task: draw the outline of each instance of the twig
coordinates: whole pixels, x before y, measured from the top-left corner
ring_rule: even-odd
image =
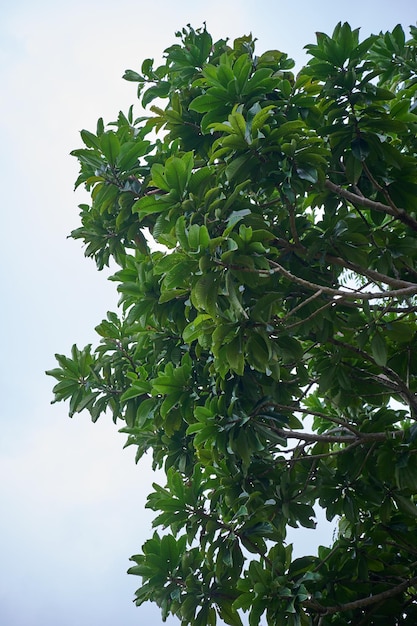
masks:
[[[360,440],[355,440],[350,444],[343,448],[325,453],[317,454],[306,454],[303,456],[293,457],[286,462],[291,466],[300,461],[308,461],[320,459],[327,458],[345,453],[353,448],[358,446],[364,443]]]
[[[389,194],[387,189],[380,185],[373,175],[370,171],[365,161],[362,164],[365,173],[369,180],[374,186],[376,190],[383,194],[386,200],[389,205],[393,210],[395,215],[398,216],[399,210],[394,203],[391,198]]]
[[[304,318],[284,327],[288,330],[292,329],[298,326],[311,320],[316,316],[331,306],[334,307],[338,303],[343,304],[342,298],[336,300],[330,300],[325,304],[314,311],[306,318]]]
[[[314,294],[305,300],[304,300],[293,309],[288,312],[283,318],[279,318],[280,323],[281,323],[285,321],[303,307],[322,295],[322,290],[320,289]]]

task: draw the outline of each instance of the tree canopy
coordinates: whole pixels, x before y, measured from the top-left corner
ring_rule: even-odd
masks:
[[[163,619],[173,613],[184,625],[214,625],[218,615],[227,624],[239,626],[246,612],[251,626],[265,620],[270,625],[411,625],[417,624],[417,298],[417,28],[411,27],[408,41],[401,27],[360,40],[358,29],[339,23],[331,36],[317,32],[317,43],[306,46],[310,61],[295,75],[291,58],[276,49],[256,55],[253,36],[214,42],[205,28],[184,27],[158,67],[147,58],[139,71],[127,70],[123,78],[136,83],[144,115],[135,120],[132,107],[107,126],[99,119],[96,132],[81,131],[84,147],[73,151],[81,166],[76,186],[86,186],[92,203],[81,205],[81,224],[71,236],[82,240],[100,270],[112,262],[121,306],[97,326],[97,347],[72,348],[71,356],[57,355],[55,401],[69,400],[70,414],[88,410],[93,421],[109,411],[139,458],[149,450],[155,467],[165,469],[166,485],[154,484],[146,505],[155,512],[155,532],[132,559],[130,572],[143,580],[136,594],[137,606],[150,599],[161,608]],[[315,553],[295,558],[286,539],[288,527],[315,528],[317,505],[335,525],[335,534]],[[148,232],[166,250],[157,252],[148,242]]]

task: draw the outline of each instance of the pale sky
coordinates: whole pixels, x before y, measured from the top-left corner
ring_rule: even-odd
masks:
[[[1,254],[3,304],[1,308],[2,352],[1,362],[0,517],[1,572],[0,577],[0,625],[6,626],[105,626],[162,625],[158,608],[148,604],[136,609],[131,599],[141,579],[126,575],[129,559],[150,535],[152,515],[144,507],[154,477],[147,462],[134,465],[134,449],[121,450],[125,439],[108,418],[91,425],[87,413],[68,419],[65,405],[51,405],[53,380],[43,374],[55,365],[54,352],[68,353],[72,344],[98,343],[93,329],[105,316],[107,310],[116,310],[117,297],[114,284],[107,282],[105,273],[97,273],[93,262],[84,258],[80,244],[66,238],[70,231],[78,226],[78,204],[85,198],[72,192],[78,166],[68,152],[82,145],[77,133],[84,128],[94,130],[98,116],[112,122],[120,109],[127,110],[136,97],[135,85],[120,79],[126,68],[139,70],[144,57],[160,57],[164,48],[175,42],[174,33],[188,23],[199,28],[205,20],[214,38],[240,36],[251,31],[258,39],[258,52],[277,47],[297,60],[298,66],[305,61],[303,46],[315,41],[314,31],[331,32],[338,21],[349,21],[353,28],[360,26],[362,35],[416,23],[417,11],[412,0],[351,0],[343,4],[334,0],[267,1],[187,0],[164,1],[52,0],[16,0],[0,7],[0,171],[3,231]],[[299,531],[295,538],[297,554],[313,549],[318,543],[331,544],[331,528],[321,525],[318,531]]]

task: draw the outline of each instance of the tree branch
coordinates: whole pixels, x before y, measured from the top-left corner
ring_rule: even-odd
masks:
[[[321,291],[335,297],[352,300],[366,300],[390,298],[401,298],[417,294],[417,285],[412,284],[411,286],[393,290],[388,290],[384,292],[371,292],[361,293],[357,291],[351,292],[335,289],[322,285],[316,284],[296,276],[275,261],[269,260],[269,262],[276,271],[292,282],[305,287],[310,290],[317,291]],[[254,270],[261,274],[268,274],[274,270]]]
[[[408,403],[411,408],[417,411],[417,397],[408,387],[397,373],[388,366],[379,366],[383,374],[375,374],[372,372],[365,372],[380,383],[381,383],[400,394]],[[373,357],[366,352],[357,347],[334,338],[329,338],[328,341],[334,345],[338,345],[356,354],[370,363],[377,366],[377,364]]]
[[[315,454],[307,454],[296,457],[294,456],[290,459],[288,459],[287,464],[292,467],[295,463],[308,460],[309,461],[313,460],[314,461],[319,459],[328,458],[333,456],[340,455],[349,451],[353,448],[358,446],[362,443],[361,440],[352,440],[354,441],[345,447],[325,453]],[[281,449],[281,453],[288,452]]]
[[[391,277],[369,268],[365,268],[359,265],[342,258],[326,254],[326,259],[330,262],[350,270],[356,273],[367,277],[374,281],[383,283],[398,288],[405,288],[415,286],[415,283],[394,278]]]
[[[304,300],[299,304],[287,313],[283,318],[279,318],[279,322],[282,323],[286,321],[287,319],[293,315],[299,310],[309,303],[322,295],[322,291],[321,289],[315,293],[311,296],[305,300]]]
[[[347,422],[343,420],[319,411],[309,409],[305,409],[297,406],[293,406],[276,403],[267,403],[262,406],[272,406],[280,410],[295,412],[299,412],[311,416],[315,416],[320,417],[327,421],[334,423],[348,430],[357,436],[360,436],[360,431],[353,426]]]
[[[343,443],[350,444],[355,441],[366,442],[366,443],[371,442],[386,441],[389,437],[398,436],[404,434],[402,430],[392,431],[389,433],[384,432],[368,433],[359,433],[356,435],[335,435],[323,434],[305,433],[291,430],[287,430],[270,426],[271,429],[276,433],[286,439],[295,439],[303,441],[307,443],[316,443],[320,442],[335,443]]]
[[[391,589],[389,589],[378,594],[373,595],[340,605],[326,607],[314,600],[308,600],[303,603],[304,607],[309,608],[316,612],[323,614],[334,614],[343,611],[353,610],[363,608],[379,602],[384,601],[397,595],[405,591],[410,587],[414,586],[417,582],[417,576],[402,583]]]
[[[325,258],[328,262],[350,270],[362,276],[365,276],[373,281],[383,283],[398,288],[414,286],[415,283],[392,277],[377,271],[370,268],[366,268],[360,265],[343,258],[331,255],[332,254],[325,253]],[[309,250],[299,242],[298,244],[293,244],[281,238],[276,240],[277,245],[287,251],[293,252],[299,255],[302,253],[306,254]],[[315,257],[316,259],[321,260],[323,256],[323,253],[318,253]],[[413,271],[412,268],[406,268],[410,271]]]
[[[366,207],[390,215],[399,220],[411,228],[412,230],[417,231],[417,220],[410,215],[403,209],[394,209],[392,206],[381,203],[349,191],[335,184],[329,180],[325,180],[325,185],[329,190],[346,199],[353,204]]]
[[[383,194],[388,204],[393,210],[395,215],[398,216],[399,210],[392,200],[386,188],[381,186],[370,171],[365,161],[362,164],[365,173],[369,180],[374,186],[376,190]]]

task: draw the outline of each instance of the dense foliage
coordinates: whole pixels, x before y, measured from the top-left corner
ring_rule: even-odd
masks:
[[[121,315],[112,312],[95,328],[101,339],[96,349],[74,347],[70,356],[57,355],[55,401],[70,400],[70,415],[87,409],[93,421],[109,410],[128,436],[127,445],[137,446],[137,459],[151,450],[155,467],[165,468],[166,486],[155,485],[146,505],[155,512],[155,533],[132,559],[131,573],[143,577],[135,602],[156,601],[165,617],[172,612],[185,625],[214,625],[218,614],[225,623],[238,626],[245,611],[252,626],[265,619],[269,625],[413,625],[417,623],[417,337],[416,333],[417,255],[417,29],[412,27],[409,41],[401,28],[360,41],[358,30],[339,24],[331,37],[318,32],[316,45],[306,46],[311,59],[295,76],[291,59],[275,49],[256,56],[252,37],[214,43],[206,29],[184,28],[158,68],[146,59],[139,73],[128,69],[125,78],[138,84],[138,94],[149,115],[133,120],[132,108],[107,127],[99,120],[96,132],[81,131],[84,147],[73,152],[82,166],[77,183],[91,192],[91,205],[81,205],[81,226],[71,234],[86,243],[86,255],[95,259],[100,270],[112,260],[119,266],[113,277],[120,295]],[[314,529],[317,504],[335,524],[336,535],[314,553],[295,559],[285,537],[289,526]],[[150,251],[146,228],[167,251]]]

